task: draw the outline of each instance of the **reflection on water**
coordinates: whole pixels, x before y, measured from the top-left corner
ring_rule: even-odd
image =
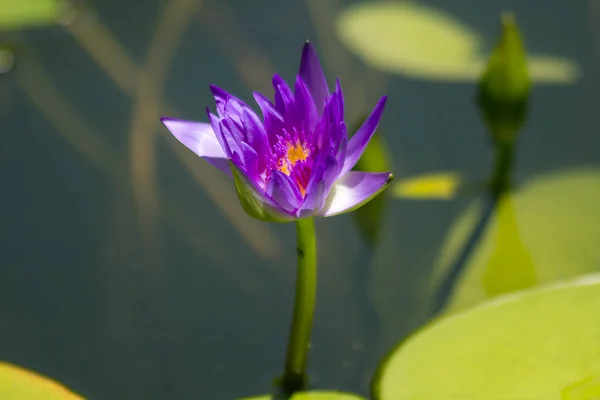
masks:
[[[176,142],[160,124],[161,115],[203,120],[205,107],[212,104],[208,84],[215,83],[251,101],[251,91],[268,92],[273,71],[289,77],[297,70],[297,44],[311,37],[320,49],[328,76],[341,76],[349,121],[358,121],[383,91],[391,98],[379,134],[399,179],[438,172],[469,182],[486,182],[494,154],[473,103],[475,85],[434,77],[425,82],[378,72],[345,48],[346,39],[336,37],[337,22],[345,9],[333,0],[272,4],[264,1],[158,0],[143,3],[112,0],[71,3],[70,18],[56,14],[44,23],[6,22],[6,6],[25,3],[0,0],[0,129],[4,140],[0,150],[2,184],[0,238],[0,358],[54,378],[89,398],[132,399],[229,399],[267,392],[282,363],[295,273],[294,230],[291,225],[263,224],[249,218],[240,208],[232,185]],[[598,144],[597,92],[598,42],[590,33],[599,31],[593,8],[557,0],[547,1],[544,13],[529,3],[496,0],[479,4],[425,2],[470,26],[486,44],[497,35],[497,17],[507,7],[515,12],[529,50],[562,57],[579,66],[579,80],[563,80],[561,86],[534,86],[528,119],[515,150],[514,190],[500,199],[450,290],[447,309],[457,309],[518,288],[595,271],[599,269],[595,240],[597,236]],[[313,386],[365,394],[378,361],[394,344],[427,321],[439,285],[477,222],[484,193],[466,190],[454,181],[443,188],[421,180],[420,194],[438,190],[437,201],[418,196],[389,197],[374,213],[382,213],[378,225],[363,216],[358,225],[377,233],[375,243],[364,243],[352,215],[317,221],[320,269],[319,298],[310,360]],[[382,43],[370,38],[371,48]],[[404,38],[419,42],[421,35]]]

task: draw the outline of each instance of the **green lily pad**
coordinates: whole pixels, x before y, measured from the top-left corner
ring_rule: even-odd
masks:
[[[500,199],[489,221],[462,270],[446,306],[446,310],[459,310],[495,296],[533,286],[539,283],[549,283],[600,270],[600,248],[597,241],[600,236],[600,208],[597,203],[600,190],[600,168],[576,168],[557,173],[545,174],[526,182],[518,189]],[[433,280],[436,291],[484,213],[482,201],[478,200],[468,206],[450,227],[434,269],[435,275]]]
[[[348,7],[337,18],[336,29],[340,40],[369,66],[389,73],[400,74],[417,79],[473,82],[479,79],[484,70],[488,57],[483,51],[484,43],[481,35],[465,24],[446,12],[421,4],[416,1],[372,1],[361,3]],[[579,67],[572,61],[563,58],[547,55],[529,55],[528,60],[529,72],[533,82],[543,83],[566,84],[574,82],[579,77]]]
[[[600,273],[568,283],[549,286],[505,296],[462,313],[449,315],[434,322],[413,336],[391,353],[380,369],[373,387],[377,400],[462,398],[467,399],[590,399],[594,397],[574,397],[582,393],[596,393],[598,382],[595,377],[600,373],[600,325],[597,320],[600,307]]]
[[[58,0],[0,0],[0,29],[13,29],[36,26],[49,25],[56,24],[60,17],[62,10],[62,3]]]
[[[296,393],[288,400],[365,400],[364,398],[351,394],[341,392],[333,391],[312,391],[310,392]],[[273,397],[272,395],[264,395],[262,396],[240,399],[238,400],[278,400],[277,397]]]
[[[437,172],[401,179],[392,184],[392,193],[395,197],[403,199],[435,199],[446,200],[454,198],[461,183],[461,177],[458,172],[450,171],[444,172]]]
[[[0,399],[5,400],[84,400],[84,398],[72,392],[62,385],[47,378],[25,369],[5,362],[0,362]]]
[[[600,374],[594,376],[586,378],[581,381],[569,386],[562,391],[562,395],[561,400],[583,400],[596,399],[600,398]]]
[[[390,192],[393,197],[403,200],[441,200],[446,201],[454,199],[457,197],[465,197],[485,194],[490,192],[490,182],[486,181],[468,181],[459,171],[438,171],[396,179],[391,185]]]

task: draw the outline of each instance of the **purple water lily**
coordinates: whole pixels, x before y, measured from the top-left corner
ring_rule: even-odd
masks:
[[[338,79],[334,92],[330,94],[325,78],[313,46],[307,41],[303,49],[299,73],[296,79],[293,92],[279,75],[274,75],[272,82],[275,90],[274,103],[259,93],[253,93],[263,116],[262,121],[252,109],[241,100],[213,85],[209,86],[216,101],[217,117],[207,109],[210,124],[162,117],[162,122],[182,144],[234,179],[240,202],[247,213],[258,219],[268,221],[289,221],[312,216],[332,216],[351,211],[361,206],[387,187],[393,177],[390,173],[374,173],[351,171],[361,156],[377,127],[387,98],[382,97],[371,114],[349,141],[344,118],[344,106],[342,90]]]

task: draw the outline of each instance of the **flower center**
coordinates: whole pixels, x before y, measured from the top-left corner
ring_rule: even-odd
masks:
[[[310,151],[298,142],[294,143],[288,142],[286,152],[283,157],[280,158],[277,165],[278,170],[295,180],[303,196],[305,195],[307,182],[305,178],[304,168],[294,168],[299,161],[303,165],[310,155]]]

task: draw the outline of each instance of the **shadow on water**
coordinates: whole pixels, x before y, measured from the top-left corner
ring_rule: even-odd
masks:
[[[453,263],[451,263],[445,279],[436,293],[434,300],[434,305],[431,311],[432,315],[438,314],[445,306],[462,272],[468,263],[469,258],[484,234],[502,196],[509,193],[510,189],[504,184],[508,181],[512,167],[512,157],[515,149],[511,146],[496,145],[496,156],[500,161],[497,162],[498,168],[494,170],[497,181],[494,180],[486,197],[482,213],[472,232]]]
[[[503,32],[496,48],[490,56],[490,60],[478,88],[477,105],[494,147],[495,161],[482,214],[465,244],[450,267],[446,277],[435,295],[432,315],[438,314],[446,304],[473,251],[485,232],[488,225],[498,208],[499,202],[504,196],[510,195],[512,171],[514,167],[514,156],[518,135],[526,121],[529,108],[529,100],[530,84],[524,50],[518,33],[513,13],[504,13],[502,17]]]

